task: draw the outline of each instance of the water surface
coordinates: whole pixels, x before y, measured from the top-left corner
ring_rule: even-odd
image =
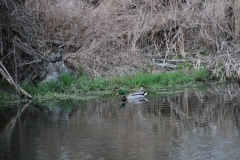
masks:
[[[133,160],[148,159],[152,160],[165,159],[179,160],[218,159],[240,159],[239,110],[239,87],[236,83],[223,86],[215,86],[192,88],[178,88],[164,89],[153,93],[149,93],[147,97],[148,102],[135,104],[129,103],[122,105],[120,97],[112,97],[105,99],[96,99],[88,101],[78,100],[74,100],[50,102],[37,102],[14,104],[9,104],[0,108],[0,159],[47,160],[45,159],[80,160],[114,160],[119,160],[126,159]]]

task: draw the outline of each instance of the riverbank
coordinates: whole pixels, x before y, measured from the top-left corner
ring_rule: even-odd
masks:
[[[60,76],[59,81],[52,81],[44,83],[40,83],[35,85],[31,84],[21,86],[23,89],[33,96],[34,99],[53,99],[51,98],[67,99],[76,98],[74,99],[85,98],[90,98],[104,94],[114,94],[119,89],[129,90],[138,89],[142,86],[148,90],[154,91],[165,86],[176,86],[191,83],[208,81],[209,77],[209,72],[204,68],[203,68],[199,70],[194,70],[190,72],[186,72],[182,70],[179,70],[163,73],[160,72],[156,74],[149,72],[140,72],[136,74],[132,75],[128,75],[115,77],[106,77],[94,79],[86,75],[82,75],[77,77],[74,77],[69,74],[64,73]],[[0,98],[3,99],[14,99],[19,97],[13,95],[11,90],[2,91]]]
[[[66,94],[70,95],[101,91],[112,91],[120,88],[135,89],[142,85],[148,89],[155,88],[159,85],[180,85],[200,80],[196,78],[184,79],[193,73],[192,68],[198,71],[205,67],[210,73],[208,78],[223,81],[231,79],[240,79],[239,36],[240,30],[239,15],[240,1],[213,0],[209,1],[165,1],[161,2],[157,0],[131,1],[103,0],[92,4],[92,1],[65,0],[57,1],[38,1],[34,0],[18,2],[14,0],[0,3],[2,8],[0,19],[0,30],[2,34],[0,34],[0,66],[1,82],[7,81],[14,86],[10,87],[5,86],[1,87],[7,94],[1,94],[2,97],[18,98],[18,94],[11,92],[15,86],[22,94],[29,95],[23,90],[17,84],[37,84],[35,85],[21,86],[35,97],[56,94]],[[64,67],[72,73],[79,77],[72,80],[63,76],[70,82],[51,82],[47,84],[41,83],[48,77],[58,77],[52,69],[62,72]],[[168,71],[163,75],[158,77],[152,76],[152,67],[158,67]],[[133,78],[142,74],[146,77],[142,81],[136,80],[128,80]],[[186,67],[179,71],[177,67],[178,63],[185,63]],[[184,78],[179,78],[178,72],[183,72]],[[177,76],[173,76],[170,72],[176,72]],[[58,56],[52,56],[53,52]],[[171,77],[165,79],[165,75]]]

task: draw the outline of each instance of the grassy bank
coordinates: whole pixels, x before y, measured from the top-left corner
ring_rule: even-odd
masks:
[[[180,85],[188,83],[191,83],[199,81],[206,81],[209,75],[207,69],[202,69],[200,70],[196,70],[191,72],[187,74],[181,71],[178,71],[163,73],[154,74],[146,72],[142,72],[134,75],[128,75],[120,77],[109,77],[94,79],[89,77],[85,75],[80,76],[76,78],[73,77],[68,74],[62,74],[58,82],[52,82],[42,83],[35,85],[28,85],[22,86],[25,90],[36,98],[42,99],[43,98],[70,98],[87,97],[100,94],[111,94],[115,93],[119,89],[129,90],[134,89],[138,89],[142,86],[149,90],[156,90],[164,86],[171,86]]]

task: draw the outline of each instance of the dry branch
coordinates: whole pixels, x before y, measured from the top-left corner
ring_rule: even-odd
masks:
[[[176,67],[177,66],[172,64],[166,63],[153,63],[153,65],[155,65],[159,67],[166,68],[175,69]]]
[[[26,96],[28,97],[26,98],[32,99],[32,96],[29,94],[24,90],[17,84],[14,82],[12,78],[7,71],[2,63],[0,61],[0,72],[3,77],[12,85],[15,87],[18,92],[20,92]]]
[[[18,48],[23,52],[27,54],[31,57],[41,57],[41,58],[46,60],[48,59],[44,57],[44,56],[37,52],[31,47],[27,44],[21,41],[20,38],[16,37],[15,37],[13,41],[16,48]]]

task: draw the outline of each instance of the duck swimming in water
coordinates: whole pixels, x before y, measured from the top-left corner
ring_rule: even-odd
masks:
[[[143,90],[143,87],[140,87],[142,88],[138,91],[134,93],[128,94],[130,95],[125,95],[125,92],[123,90],[119,90],[117,94],[116,95],[120,94],[121,96],[122,94],[122,100],[137,101],[143,101],[141,100],[145,99],[145,97],[147,94],[147,92]]]

